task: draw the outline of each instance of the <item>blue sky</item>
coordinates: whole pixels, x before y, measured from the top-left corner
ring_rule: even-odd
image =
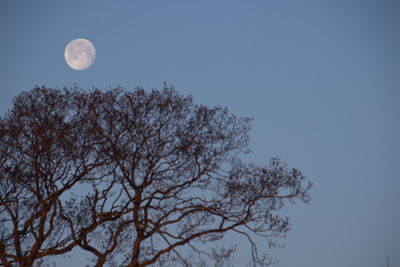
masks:
[[[162,87],[163,82],[172,85],[182,94],[192,94],[197,103],[226,106],[236,115],[254,117],[250,146],[252,153],[248,160],[265,163],[273,156],[281,157],[289,166],[301,169],[314,183],[311,205],[291,205],[283,211],[290,217],[293,229],[282,242],[286,247],[270,251],[280,260],[281,267],[368,267],[385,266],[385,258],[389,255],[393,266],[400,266],[400,194],[400,175],[398,169],[400,165],[400,2],[393,0],[258,0],[250,1],[226,0],[212,1],[162,0],[136,1],[5,1],[0,1],[0,114],[11,108],[13,98],[23,91],[42,85],[59,88],[76,84],[83,88],[95,87],[103,89],[120,85],[130,88],[140,86],[149,89]],[[94,65],[85,71],[75,71],[67,66],[64,59],[64,47],[75,38],[87,38],[96,46],[97,56]],[[79,252],[76,257],[60,260],[59,266],[68,266],[68,261],[80,267]],[[237,256],[246,257],[244,252],[240,251]]]

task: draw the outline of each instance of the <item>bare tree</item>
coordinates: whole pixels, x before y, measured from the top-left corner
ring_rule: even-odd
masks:
[[[239,156],[249,152],[247,146],[251,119],[232,116],[226,108],[195,105],[192,98],[179,95],[174,89],[165,87],[164,90],[147,92],[139,88],[131,92],[119,88],[105,92],[94,90],[89,92],[67,89],[63,91],[38,88],[16,99],[14,110],[2,119],[1,138],[2,181],[0,254],[3,263],[29,258],[29,262],[46,255],[64,253],[77,245],[93,254],[96,266],[126,266],[132,267],[152,265],[166,266],[179,263],[184,266],[207,266],[212,261],[217,267],[229,263],[235,247],[224,248],[219,241],[229,232],[244,236],[251,244],[252,266],[266,266],[270,259],[263,253],[259,253],[256,239],[260,237],[270,244],[278,237],[284,236],[289,227],[288,218],[280,216],[278,212],[287,201],[299,200],[308,203],[310,184],[298,169],[289,169],[276,157],[265,166],[242,162]],[[11,121],[18,127],[26,127],[27,122],[16,120],[21,116],[17,111],[29,107],[29,98],[41,99],[45,96],[49,99],[41,105],[34,105],[37,113],[28,110],[28,121],[36,122],[41,117],[47,123],[39,127],[49,136],[60,136],[60,142],[53,141],[44,150],[47,158],[39,161],[46,171],[44,175],[32,168],[33,155],[43,148],[37,143],[25,140],[14,141],[27,134],[12,134]],[[23,146],[30,145],[32,152],[21,162],[15,142]],[[39,252],[22,254],[18,250],[18,241],[28,248],[39,247]],[[39,237],[40,217],[49,232],[44,241]],[[21,221],[34,217],[28,231],[21,228]],[[25,177],[29,177],[42,190],[30,189]],[[26,132],[36,138],[37,132],[28,127]],[[51,117],[50,106],[55,114],[66,114]],[[15,236],[29,236],[15,240]],[[49,203],[45,209],[41,203]]]

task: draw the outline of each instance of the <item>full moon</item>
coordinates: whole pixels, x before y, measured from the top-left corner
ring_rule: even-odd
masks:
[[[86,39],[75,39],[66,46],[64,55],[67,63],[72,69],[79,70],[83,70],[88,68],[92,65],[95,60],[96,52],[94,45],[90,41]]]

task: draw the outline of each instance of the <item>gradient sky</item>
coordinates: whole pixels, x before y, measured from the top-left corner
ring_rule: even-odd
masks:
[[[249,159],[261,163],[267,162],[271,156],[278,156],[287,162],[289,166],[298,168],[314,182],[311,205],[291,205],[283,211],[290,217],[293,229],[282,242],[286,247],[270,251],[280,260],[281,267],[385,267],[385,259],[389,255],[393,267],[400,266],[400,91],[400,2],[396,0],[221,0],[63,1],[20,1],[2,0],[0,5],[0,111],[3,115],[12,105],[12,99],[21,92],[38,86],[58,87],[78,85],[82,88],[96,87],[102,89],[119,85],[127,87],[161,88],[163,82],[172,85],[182,94],[192,94],[196,103],[227,106],[235,115],[254,117],[250,146],[252,153]],[[88,38],[96,47],[97,57],[93,67],[83,71],[75,71],[67,66],[64,59],[64,47],[75,38]],[[59,260],[59,266],[82,266],[82,254],[76,253],[71,257]],[[247,252],[240,250],[238,256],[244,258]]]

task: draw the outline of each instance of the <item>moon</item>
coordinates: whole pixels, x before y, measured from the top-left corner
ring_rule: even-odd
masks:
[[[88,40],[79,38],[71,41],[66,47],[64,55],[66,62],[71,69],[79,70],[83,70],[89,68],[93,64],[95,60],[96,52],[94,45]]]

